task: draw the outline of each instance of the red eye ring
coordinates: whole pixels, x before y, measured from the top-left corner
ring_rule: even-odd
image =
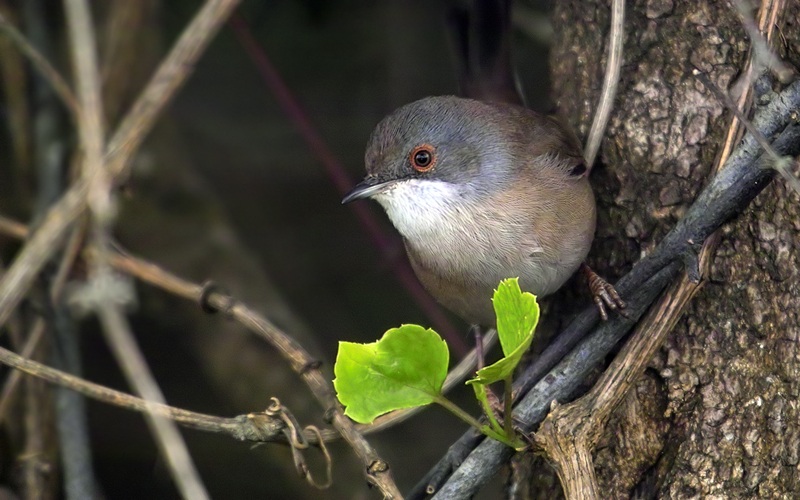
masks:
[[[421,144],[412,150],[409,156],[409,160],[413,169],[421,173],[428,172],[435,166],[437,159],[435,152],[435,148],[429,144]]]

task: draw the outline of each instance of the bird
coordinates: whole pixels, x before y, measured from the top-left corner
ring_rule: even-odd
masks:
[[[474,326],[495,327],[496,321],[491,297],[502,279],[518,277],[520,288],[541,297],[554,293],[581,267],[587,276],[602,317],[606,318],[605,306],[619,310],[625,305],[613,288],[584,264],[595,234],[596,205],[578,140],[559,120],[513,103],[485,101],[453,96],[432,96],[406,104],[385,117],[372,132],[365,152],[366,177],[343,198],[342,203],[368,198],[379,202],[402,237],[411,266],[421,283],[438,302]]]

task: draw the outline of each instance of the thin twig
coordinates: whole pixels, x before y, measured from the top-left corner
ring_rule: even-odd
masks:
[[[0,233],[5,234],[16,239],[26,239],[29,233],[28,228],[23,223],[1,216],[0,217]]]
[[[105,133],[96,49],[95,31],[87,0],[65,0],[64,5],[70,42],[77,92],[80,103],[77,124],[83,155],[83,163],[82,174],[89,184],[88,203],[95,219],[102,225],[109,218],[110,192],[110,180],[103,164]]]
[[[25,36],[21,33],[0,12],[0,32],[4,33],[12,42],[17,48],[21,52],[30,60],[33,66],[52,87],[76,121],[79,110],[76,97],[69,86],[60,74],[38,50],[29,42]]]
[[[207,0],[182,33],[168,55],[164,58],[158,69],[139,96],[110,139],[106,153],[106,161],[111,174],[117,178],[125,174],[130,160],[154,125],[161,112],[190,75],[200,57],[221,26],[241,0]]]
[[[11,407],[11,402],[22,378],[22,372],[15,370],[10,372],[3,385],[2,391],[0,393],[0,423],[4,422],[7,416],[8,409]],[[43,319],[37,319],[27,338],[20,354],[23,358],[30,359],[34,357],[37,347],[44,336],[46,324]]]
[[[601,95],[590,131],[588,135],[584,156],[588,168],[591,168],[594,163],[602,141],[613,107],[618,88],[620,74],[623,61],[623,50],[625,35],[624,29],[625,7],[625,0],[612,0],[611,25],[609,32],[609,50]]]
[[[200,55],[238,0],[208,0],[195,16],[139,97],[111,140],[106,156],[106,164],[115,167],[110,169],[112,177],[117,178],[124,173],[131,157],[152,127],[160,111],[172,97],[191,71]],[[7,272],[0,281],[0,327],[6,322],[11,312],[24,297],[41,268],[57,250],[58,244],[76,218],[83,213],[86,207],[87,183],[78,180],[51,208],[41,222],[36,232],[21,250]]]
[[[742,19],[742,23],[751,41],[750,51],[752,60],[757,61],[755,73],[760,74],[764,68],[771,70],[783,84],[789,83],[796,72],[775,53],[770,44],[774,23],[770,26],[764,26],[763,21],[767,19],[776,19],[777,14],[783,10],[783,2],[766,2],[777,8],[766,8],[763,1],[759,8],[759,16],[762,22],[757,26],[751,14],[752,4],[748,1],[736,0],[732,3]],[[763,16],[764,12],[769,12],[771,16]],[[766,37],[761,33],[767,33]]]
[[[693,74],[718,100],[721,104],[730,110],[738,120],[739,123],[743,125],[756,141],[773,160],[777,162],[781,159],[764,136],[750,122],[729,95],[725,93],[712,83],[706,74],[695,67]]]
[[[124,316],[116,305],[107,303],[101,305],[98,314],[105,335],[118,364],[137,393],[145,399],[148,407],[153,403],[165,404],[165,399],[152,374],[143,355],[135,341]],[[185,499],[203,499],[210,498],[188,451],[186,444],[174,423],[147,410],[145,415],[162,453],[169,463],[173,478]]]
[[[13,367],[20,371],[49,382],[75,391],[85,396],[105,403],[141,413],[149,413],[173,420],[189,428],[210,432],[227,434],[239,440],[249,440],[257,442],[286,442],[281,432],[283,426],[279,419],[262,418],[257,424],[254,419],[262,414],[251,414],[230,418],[212,416],[147,401],[86,380],[23,357],[4,348],[0,348],[0,363]]]
[[[25,498],[45,498],[50,490],[46,472],[53,464],[52,455],[47,453],[46,441],[48,433],[45,429],[49,430],[45,416],[45,409],[43,404],[48,398],[44,395],[45,385],[38,379],[31,378],[26,380],[24,424],[25,436],[25,446],[22,453],[24,459],[22,475],[23,491]]]

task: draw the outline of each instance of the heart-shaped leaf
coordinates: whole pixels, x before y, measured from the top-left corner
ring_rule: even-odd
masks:
[[[449,354],[446,344],[435,331],[416,325],[404,325],[386,332],[379,341],[367,344],[340,342],[334,370],[335,376],[334,384],[339,400],[345,407],[345,414],[359,423],[369,423],[378,416],[396,409],[415,407],[429,404],[439,397],[448,370]]]

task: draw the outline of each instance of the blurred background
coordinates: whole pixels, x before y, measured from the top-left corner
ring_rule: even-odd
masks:
[[[124,248],[196,283],[212,279],[294,336],[331,371],[338,340],[372,342],[389,328],[411,322],[455,332],[454,358],[471,341],[464,323],[440,310],[447,322],[427,315],[396,276],[406,259],[400,240],[378,205],[342,206],[343,186],[352,186],[363,176],[363,153],[371,128],[393,108],[425,96],[458,93],[456,64],[445,21],[449,2],[415,1],[303,0],[266,2],[245,0],[205,53],[186,86],[170,106],[135,161],[133,175],[120,192],[121,212],[114,234]],[[264,409],[275,395],[305,424],[322,425],[322,410],[287,364],[265,343],[219,315],[206,315],[195,305],[143,284],[137,284],[139,304],[131,316],[137,337],[170,405],[226,417]],[[30,224],[47,202],[43,179],[48,165],[67,170],[76,135],[54,95],[4,39],[0,48],[3,70],[0,205],[3,214]],[[185,429],[184,433],[204,482],[214,498],[372,498],[350,448],[334,442],[334,485],[322,494],[299,480],[287,448],[280,445],[253,446],[220,436]],[[106,114],[112,128],[201,3],[195,0],[119,2],[99,0],[93,4],[100,42]],[[108,498],[174,498],[178,496],[141,416],[90,400],[88,416],[100,491]],[[465,429],[460,421],[435,407],[406,422],[368,438],[391,465],[402,491],[408,491]],[[513,54],[522,86],[531,108],[549,111],[547,1],[518,1],[514,15]],[[0,8],[67,77],[70,69],[60,3],[43,0],[0,1]],[[92,319],[78,323],[85,378],[130,392]],[[5,485],[18,486],[22,463],[21,410],[5,419],[0,477]],[[384,239],[378,246],[354,210],[362,210],[375,219]],[[7,266],[20,244],[0,234],[0,255]],[[459,390],[454,398],[476,413],[467,391]],[[323,474],[314,451],[308,453],[315,475]],[[317,134],[327,146],[309,143],[303,132]],[[501,478],[484,495],[496,497]],[[54,444],[47,450],[54,464],[58,463]],[[50,480],[59,481],[57,464],[53,466]],[[49,361],[46,347],[38,358]]]

